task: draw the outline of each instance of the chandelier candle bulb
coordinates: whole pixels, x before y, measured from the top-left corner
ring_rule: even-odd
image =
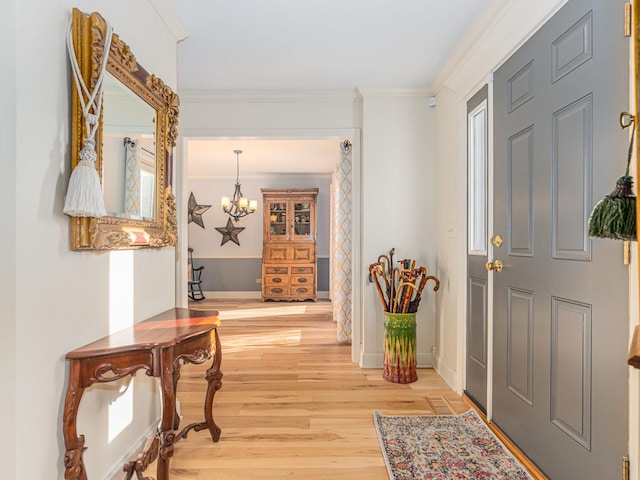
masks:
[[[246,197],[241,197],[239,200],[238,204],[240,209],[247,209],[248,205],[248,198]]]
[[[221,207],[224,209],[228,209],[230,206],[230,198],[226,196],[223,196],[221,199]]]
[[[252,200],[250,201],[249,202],[249,210],[252,211],[252,212],[257,210],[257,200]]]

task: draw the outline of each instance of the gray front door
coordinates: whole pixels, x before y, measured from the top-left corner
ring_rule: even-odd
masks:
[[[485,84],[467,103],[467,147],[468,209],[467,270],[467,317],[466,340],[466,373],[465,394],[470,398],[485,412],[487,407],[488,329],[487,309],[488,299],[488,276],[485,266],[487,261],[488,243],[488,128],[489,124],[488,105],[488,88]]]
[[[594,204],[612,190],[618,177],[624,173],[629,133],[620,129],[618,115],[628,108],[628,40],[623,37],[622,26],[624,0],[571,0],[522,46],[494,75],[494,233],[505,236],[505,245],[495,253],[505,266],[501,273],[494,272],[494,356],[492,413],[494,422],[553,480],[621,479],[621,459],[627,452],[628,428],[627,412],[628,272],[622,261],[622,242],[589,238],[587,234],[588,217]]]

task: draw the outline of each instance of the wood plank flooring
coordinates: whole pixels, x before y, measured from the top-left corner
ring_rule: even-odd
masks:
[[[362,369],[351,363],[351,346],[337,343],[330,302],[303,303],[216,300],[190,304],[190,308],[219,310],[222,322],[219,331],[222,344],[222,387],[216,394],[213,411],[216,422],[222,429],[221,441],[214,444],[206,431],[194,432],[177,444],[171,462],[171,480],[260,480],[283,479],[326,480],[388,480],[387,473],[373,423],[373,414],[376,409],[385,414],[457,414],[470,408],[432,369],[419,369],[417,382],[407,386],[383,381],[381,369]],[[202,405],[205,389],[204,372],[209,365],[185,365],[182,369],[178,390],[183,425],[202,420]],[[147,472],[155,472],[155,464]]]

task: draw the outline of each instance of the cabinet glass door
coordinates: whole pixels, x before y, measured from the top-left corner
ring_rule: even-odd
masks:
[[[278,236],[286,236],[287,232],[286,226],[287,222],[286,202],[269,202],[269,234],[271,237]]]
[[[311,204],[308,202],[294,202],[294,234],[297,236],[301,236],[308,237],[311,233]]]

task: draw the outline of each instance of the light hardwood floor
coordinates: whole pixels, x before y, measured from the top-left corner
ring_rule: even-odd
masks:
[[[350,479],[384,480],[388,478],[373,422],[375,409],[385,414],[451,414],[465,412],[469,407],[432,369],[418,369],[418,382],[407,385],[390,383],[382,379],[382,369],[362,369],[351,363],[350,345],[338,344],[329,301],[308,302],[210,301],[190,304],[190,308],[219,310],[222,321],[219,331],[222,344],[222,387],[215,396],[213,415],[222,432],[220,441],[214,444],[206,431],[194,432],[176,445],[171,464],[171,480],[177,480]],[[187,365],[183,367],[178,389],[183,425],[202,419],[202,404],[205,388],[204,376],[205,366]]]

